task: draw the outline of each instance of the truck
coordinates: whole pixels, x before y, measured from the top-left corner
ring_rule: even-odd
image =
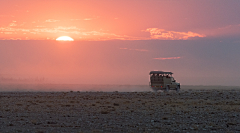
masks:
[[[164,90],[162,91],[168,92],[170,90],[176,90],[178,93],[180,90],[180,83],[175,80],[172,76],[173,73],[172,72],[156,71],[150,71],[149,76],[150,74],[150,80],[149,84],[150,86],[155,92],[159,90]]]

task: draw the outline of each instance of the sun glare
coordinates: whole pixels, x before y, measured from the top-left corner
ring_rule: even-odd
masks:
[[[75,40],[68,36],[62,36],[60,37],[59,37],[55,40],[60,41],[73,41]]]

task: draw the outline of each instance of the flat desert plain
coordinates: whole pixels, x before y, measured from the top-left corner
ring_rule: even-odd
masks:
[[[167,93],[161,92],[86,92],[79,92],[75,91],[65,92],[0,92],[0,132],[22,132],[51,133],[64,132],[68,133],[73,132],[154,132],[227,132],[240,132],[240,90],[238,89],[227,90],[221,89],[216,89],[212,90],[182,90],[178,93],[171,91]]]

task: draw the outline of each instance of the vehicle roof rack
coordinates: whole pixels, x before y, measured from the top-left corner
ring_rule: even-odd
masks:
[[[172,72],[168,72],[158,71],[151,71],[150,74],[174,74]]]

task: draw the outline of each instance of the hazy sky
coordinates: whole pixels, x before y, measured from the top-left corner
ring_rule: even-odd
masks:
[[[107,0],[86,0],[84,1],[76,0],[0,0],[0,76],[4,77],[45,77],[51,81],[61,83],[112,84],[148,84],[148,71],[155,70],[172,71],[177,80],[183,84],[200,85],[240,85],[240,19],[239,15],[240,9],[240,1],[236,0],[150,0],[123,0],[119,1]],[[73,38],[75,42],[59,42],[54,40],[60,36],[68,36]]]

